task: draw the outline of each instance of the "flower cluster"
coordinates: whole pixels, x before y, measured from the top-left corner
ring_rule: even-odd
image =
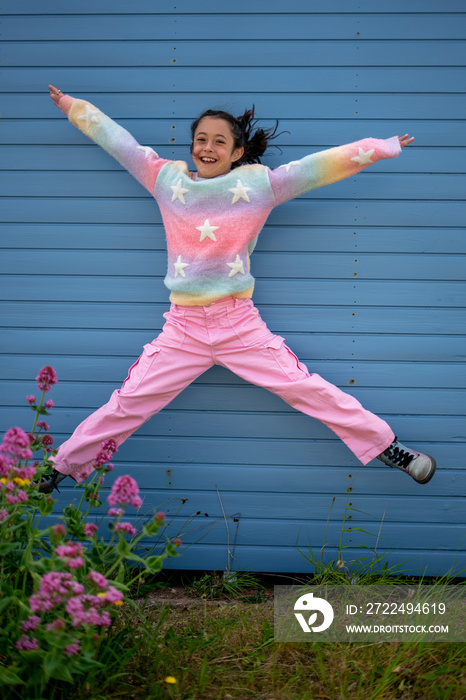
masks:
[[[84,566],[83,551],[83,547],[81,543],[74,543],[70,541],[63,545],[58,546],[55,551],[58,557],[63,560],[66,565],[69,569],[76,569]]]
[[[32,614],[19,625],[22,632],[36,632],[36,636],[29,637],[24,633],[16,643],[16,647],[23,651],[39,648],[37,631],[42,624],[46,631],[66,632],[68,628],[82,628],[87,626],[106,627],[111,626],[111,615],[107,607],[112,606],[119,606],[123,604],[123,594],[118,590],[99,572],[91,570],[87,577],[90,587],[86,591],[86,586],[75,579],[71,573],[53,571],[43,575],[40,581],[38,592],[29,597],[29,606]],[[65,654],[71,656],[80,652],[80,641],[73,637],[72,643],[66,646]],[[60,559],[72,549],[72,542],[64,546],[57,547],[56,552]],[[50,620],[51,614],[55,618]]]
[[[27,493],[23,488],[29,485],[36,471],[35,466],[21,466],[21,460],[26,460],[33,456],[30,447],[30,441],[29,436],[20,428],[16,427],[8,430],[4,437],[2,445],[0,445],[0,489],[6,503],[10,505],[14,505],[27,502],[29,498]],[[7,512],[3,508],[0,512],[0,522],[4,521],[7,516]]]
[[[121,505],[124,506],[128,504],[132,505],[134,508],[139,509],[142,504],[142,500],[139,495],[139,489],[136,481],[130,476],[126,475],[117,478],[112,487],[111,492],[108,497],[108,503],[113,506]]]
[[[142,500],[139,495],[139,489],[136,481],[128,475],[117,478],[113,485],[111,492],[107,498],[109,505],[114,506],[118,505],[125,506],[129,504],[138,509],[142,506]],[[124,508],[119,508],[111,507],[108,512],[108,516],[117,518],[118,520],[113,526],[114,531],[128,534],[133,537],[137,531],[135,527],[129,522],[120,522],[119,519],[124,515]]]
[[[32,456],[32,451],[30,445],[30,438],[20,427],[15,427],[8,430],[5,434],[2,445],[0,447],[0,452],[3,459],[10,463],[11,461],[26,460],[30,459]]]
[[[114,453],[118,452],[116,443],[114,439],[110,439],[103,442],[100,450],[97,456],[94,461],[94,466],[98,469],[110,461]],[[107,464],[105,471],[110,471],[113,469],[113,465]]]
[[[72,682],[74,676],[84,674],[90,667],[101,668],[97,639],[105,635],[123,599],[121,575],[128,573],[127,590],[146,573],[157,574],[167,556],[176,556],[180,540],[166,541],[165,548],[156,545],[160,552],[143,548],[141,557],[136,550],[143,537],[154,537],[165,523],[166,515],[160,512],[137,532],[131,522],[121,522],[127,505],[139,509],[142,503],[137,482],[131,476],[120,476],[115,482],[108,497],[111,539],[97,538],[99,525],[86,521],[92,507],[101,506],[100,493],[105,473],[114,469],[109,461],[117,450],[117,443],[111,439],[104,441],[94,463],[97,474],[83,487],[84,493],[79,504],[66,506],[60,522],[41,530],[35,516],[50,516],[55,502],[52,495],[45,496],[37,490],[41,477],[51,467],[50,454],[53,444],[48,423],[40,419],[53,405],[53,400],[44,401],[45,394],[57,381],[56,372],[48,365],[39,372],[36,385],[43,392],[39,402],[32,393],[25,398],[36,415],[31,433],[15,427],[7,431],[0,446],[0,540],[2,544],[2,576],[0,582],[0,646],[3,655],[0,688],[4,678],[13,678],[15,683],[21,683],[26,694],[34,687],[45,687],[50,679]],[[32,461],[33,453],[43,450],[43,461]],[[30,581],[34,581],[34,592],[28,592]],[[82,508],[84,499],[90,504],[87,510]],[[124,540],[125,535],[131,536],[131,543]],[[126,573],[125,562],[131,563]],[[112,579],[118,571],[117,581]]]
[[[45,366],[40,370],[39,374],[36,378],[38,388],[44,392],[48,392],[53,385],[57,383],[57,376],[54,369],[50,366]]]

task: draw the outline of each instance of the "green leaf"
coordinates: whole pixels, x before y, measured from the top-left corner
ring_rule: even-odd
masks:
[[[143,526],[143,534],[150,537],[151,536],[157,534],[160,528],[160,524],[157,522],[151,521]]]
[[[73,678],[68,667],[68,661],[62,656],[56,656],[52,653],[47,653],[43,661],[43,668],[47,682],[51,678],[72,682]]]
[[[0,612],[6,608],[11,602],[15,600],[15,598],[10,596],[11,597],[3,598],[0,601]]]
[[[45,516],[51,514],[53,510],[53,507],[56,502],[55,500],[50,501],[46,498],[41,498],[39,504],[39,509],[42,516]]]
[[[73,667],[80,672],[85,672],[94,669],[99,668],[104,669],[106,665],[96,660],[90,655],[89,651],[83,653],[80,657],[77,657]]]
[[[123,535],[120,534],[119,538],[119,542],[117,546],[117,551],[122,555],[126,557],[127,556],[131,555],[131,549],[129,545],[124,538]]]
[[[0,685],[25,685],[24,681],[15,673],[9,669],[2,666],[0,666]]]
[[[4,543],[0,544],[0,556],[3,556],[7,554],[16,549],[17,549],[17,543]]]
[[[163,557],[159,556],[150,556],[145,561],[146,570],[152,573],[157,573],[162,570],[163,562]]]
[[[65,517],[69,518],[78,519],[81,514],[77,507],[71,504],[65,507],[63,513]]]
[[[178,551],[171,541],[167,541],[166,550],[167,554],[170,556],[176,556],[178,555]]]

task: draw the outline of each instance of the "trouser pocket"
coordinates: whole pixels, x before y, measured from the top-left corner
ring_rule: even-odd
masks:
[[[285,343],[285,339],[280,336],[274,335],[272,339],[265,343],[264,350],[268,356],[272,358],[281,370],[290,380],[295,381],[304,379],[310,376],[307,368],[297,357]]]
[[[160,351],[161,347],[153,344],[146,344],[143,348],[143,352],[136,362],[129,369],[127,378],[125,380],[119,392],[126,395],[136,391],[144,380],[153,363],[156,359]]]

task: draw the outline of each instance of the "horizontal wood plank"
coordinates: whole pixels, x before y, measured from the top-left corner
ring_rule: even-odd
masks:
[[[31,39],[53,40],[58,37],[62,40],[100,40],[104,39],[150,41],[161,39],[181,40],[196,37],[203,40],[217,39],[236,40],[241,27],[241,39],[337,39],[341,40],[388,39],[463,39],[466,23],[465,12],[449,13],[431,12],[414,15],[415,22],[400,21],[398,14],[357,14],[353,12],[338,14],[326,13],[281,13],[278,20],[273,13],[255,12],[259,21],[253,22],[250,16],[232,13],[221,14],[221,22],[211,11],[207,13],[173,14],[147,14],[143,17],[132,14],[119,15],[111,14],[99,14],[93,17],[91,23],[86,15],[38,15],[33,22],[25,22],[21,15],[5,15],[2,22],[4,35],[10,40],[25,41]]]
[[[452,40],[445,39],[413,41],[394,37],[384,41],[367,39],[357,40],[281,39],[256,41],[250,40],[173,40],[141,41],[125,40],[89,41],[85,39],[75,42],[57,40],[41,41],[4,41],[2,48],[2,63],[4,67],[40,67],[57,66],[74,68],[87,67],[143,67],[190,66],[207,67],[212,65],[213,55],[217,66],[281,67],[288,66],[368,66],[465,66],[465,39]]]
[[[295,92],[300,90],[304,84],[312,86],[312,92],[329,93],[339,92],[370,93],[376,91],[391,93],[429,92],[438,94],[447,93],[463,93],[466,70],[464,66],[432,67],[422,70],[416,67],[309,67],[296,66],[292,67],[257,67],[252,71],[247,67],[205,67],[202,71],[202,86],[205,93],[218,92],[227,82],[232,92],[246,91],[253,94],[273,92]],[[71,94],[83,91],[103,93],[116,91],[120,92],[147,91],[156,83],[158,92],[182,91],[186,93],[197,92],[196,67],[121,68],[54,68],[53,73],[54,82],[67,85],[67,91]],[[46,68],[19,68],[3,70],[0,89],[6,92],[33,92],[43,90],[50,80],[50,69]]]

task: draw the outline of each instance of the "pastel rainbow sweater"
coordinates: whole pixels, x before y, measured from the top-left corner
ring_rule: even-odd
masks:
[[[255,281],[250,271],[250,257],[260,232],[271,210],[278,205],[311,190],[356,174],[365,167],[382,159],[396,157],[401,151],[398,136],[383,140],[370,138],[310,155],[272,170],[261,164],[248,164],[236,168],[225,175],[208,179],[192,179],[186,162],[161,159],[152,148],[140,145],[128,132],[88,102],[65,95],[61,98],[59,106],[73,124],[109,153],[145,187],[158,203],[165,228],[168,254],[168,265],[165,284],[170,291],[170,302],[181,305],[207,305],[226,296],[251,298]]]

